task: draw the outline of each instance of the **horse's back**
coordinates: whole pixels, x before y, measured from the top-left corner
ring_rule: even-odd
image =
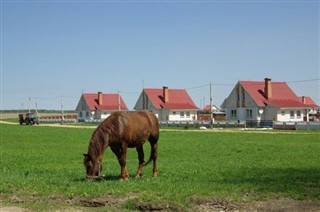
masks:
[[[135,112],[129,113],[127,114],[129,118],[129,124],[132,125],[133,125],[139,128],[146,129],[151,129],[149,130],[153,133],[157,133],[159,130],[159,123],[157,118],[154,113],[147,111],[137,111],[139,112]]]
[[[116,112],[112,114],[109,118],[110,118],[117,121],[118,129],[122,129],[120,134],[125,134],[125,137],[132,137],[133,134],[140,134],[141,132],[150,134],[150,136],[155,137],[153,138],[158,139],[159,135],[159,130],[160,126],[157,118],[154,113],[147,111],[139,111],[135,112]]]

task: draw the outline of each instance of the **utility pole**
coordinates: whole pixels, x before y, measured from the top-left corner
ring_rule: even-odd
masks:
[[[210,121],[211,129],[213,126],[213,121],[212,106],[212,82],[210,82]]]
[[[28,111],[30,114],[31,102],[31,97],[29,97],[29,107]]]
[[[37,103],[36,101],[34,105],[35,105],[35,111],[38,118],[40,118],[40,116],[38,112],[38,108]]]
[[[63,105],[63,97],[61,94],[61,124],[64,124],[64,118]]]

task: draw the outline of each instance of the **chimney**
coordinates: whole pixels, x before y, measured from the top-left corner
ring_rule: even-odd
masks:
[[[265,78],[265,91],[264,89],[265,98],[270,99],[272,98],[272,89],[271,82],[271,78]]]
[[[103,103],[103,96],[102,92],[98,92],[98,105],[102,105]]]
[[[306,104],[306,97],[304,96],[302,96],[302,103],[305,104]]]
[[[163,99],[164,103],[170,102],[169,101],[169,96],[168,87],[164,86],[163,87]]]

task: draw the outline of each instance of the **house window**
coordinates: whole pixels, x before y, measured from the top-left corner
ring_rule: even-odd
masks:
[[[79,112],[79,117],[82,117],[83,113],[82,115],[82,111]]]
[[[301,118],[301,111],[297,111],[297,118]]]
[[[184,118],[184,112],[180,112],[180,118]]]
[[[86,117],[89,117],[89,113],[90,112],[86,111]]]
[[[252,109],[247,109],[246,112],[246,117],[248,118],[252,118]]]
[[[189,118],[190,118],[190,112],[186,112],[186,117]]]
[[[236,110],[231,110],[231,118],[236,118],[237,114],[236,115]]]
[[[285,111],[281,111],[281,115],[284,116],[285,116]]]
[[[295,118],[295,114],[294,111],[290,111],[290,119],[294,119]]]

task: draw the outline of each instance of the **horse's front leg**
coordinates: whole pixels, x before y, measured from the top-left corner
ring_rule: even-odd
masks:
[[[126,158],[127,146],[125,145],[118,145],[116,146],[112,146],[111,148],[115,155],[117,156],[119,164],[120,164],[121,168],[121,173],[120,180],[123,181],[128,180],[129,174],[126,167]]]
[[[143,172],[144,155],[143,146],[143,145],[141,145],[137,147],[136,148],[138,154],[139,164],[138,169],[136,175],[136,177],[141,177]]]
[[[120,151],[120,156],[119,161],[121,168],[121,180],[125,181],[128,180],[129,176],[129,174],[126,167],[126,160],[127,148],[127,144],[124,143],[122,146],[121,150]]]

